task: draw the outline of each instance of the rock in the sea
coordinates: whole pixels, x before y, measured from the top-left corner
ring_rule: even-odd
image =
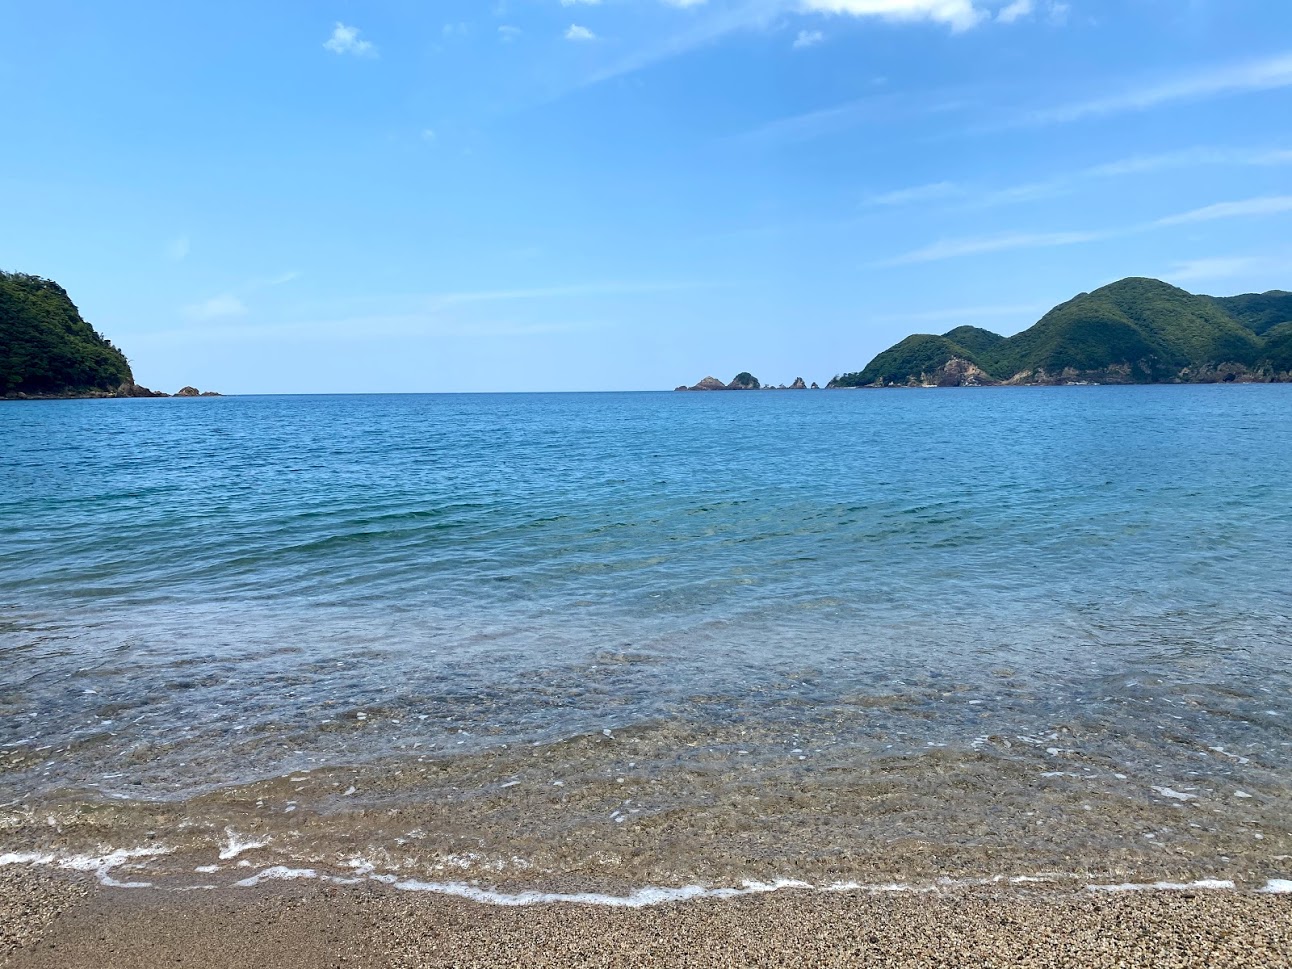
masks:
[[[163,392],[155,391],[131,381],[122,383],[116,392],[115,396],[123,398],[164,398],[170,396]]]
[[[810,386],[810,389],[815,390],[819,390],[820,388],[817,382],[813,381]]]
[[[199,395],[202,397],[218,397],[223,396],[219,393],[214,391],[204,391]]]
[[[725,390],[726,386],[723,382],[712,376],[707,376],[689,389],[697,391],[702,391]]]
[[[185,386],[178,391],[175,395],[177,397],[197,397],[201,395],[198,389],[192,386]]]
[[[802,389],[808,389],[804,379],[801,377],[796,377],[789,389],[795,390]]]
[[[761,385],[757,378],[748,372],[741,372],[728,384],[726,389],[733,390],[755,390],[760,389]]]

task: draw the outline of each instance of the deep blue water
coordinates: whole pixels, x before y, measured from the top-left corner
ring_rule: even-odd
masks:
[[[22,402],[0,405],[0,743],[49,758],[8,778],[22,792],[135,777],[145,790],[176,791],[282,771],[310,752],[352,759],[401,750],[416,738],[462,736],[464,748],[670,720],[838,719],[859,696],[903,696],[918,717],[876,712],[854,726],[854,739],[910,734],[912,745],[969,743],[976,732],[1080,721],[1100,730],[1111,757],[1171,759],[1155,745],[1154,720],[1172,697],[1198,697],[1177,728],[1189,734],[1177,756],[1213,745],[1243,745],[1272,764],[1289,741],[1292,628],[1292,386],[1187,386],[796,393],[256,397],[180,400]],[[323,728],[359,710],[385,711],[393,727],[343,735]],[[946,709],[951,694],[979,703]]]

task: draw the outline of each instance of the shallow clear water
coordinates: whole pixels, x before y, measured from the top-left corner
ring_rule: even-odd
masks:
[[[677,730],[721,756],[741,754],[808,770],[815,756],[855,771],[873,758],[987,750],[1061,773],[1099,769],[1143,780],[1139,789],[1204,781],[1286,791],[1292,757],[1292,386],[1184,386],[862,392],[294,397],[12,403],[0,407],[0,742],[7,804],[70,794],[171,800],[320,765],[376,763],[427,752],[464,757],[516,745],[634,730]]]

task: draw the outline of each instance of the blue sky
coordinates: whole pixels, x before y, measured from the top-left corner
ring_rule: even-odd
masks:
[[[128,352],[140,382],[172,391],[185,382],[235,393],[653,389],[749,369],[764,381],[819,380],[859,367],[899,337],[968,323],[1015,333],[1055,303],[1126,275],[1152,275],[1214,295],[1292,286],[1292,3],[1282,0],[504,0],[292,0],[206,4],[0,1],[0,88],[9,93],[0,175],[0,267],[48,276],[66,285],[87,318]]]

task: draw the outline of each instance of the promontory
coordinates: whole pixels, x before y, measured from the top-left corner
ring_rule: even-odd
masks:
[[[877,355],[863,370],[834,377],[829,387],[875,387],[1250,382],[1292,382],[1292,293],[1281,291],[1226,297],[1199,296],[1152,278],[1129,278],[1078,296],[1052,309],[1033,326],[1008,338],[978,327],[963,325],[940,335],[916,334]]]

